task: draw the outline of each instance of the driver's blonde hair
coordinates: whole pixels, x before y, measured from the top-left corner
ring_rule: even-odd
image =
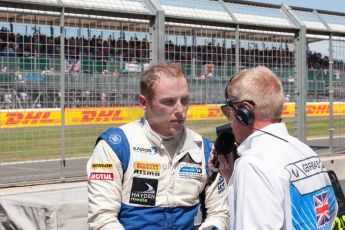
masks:
[[[185,78],[185,75],[181,65],[174,63],[156,63],[158,64],[154,64],[150,65],[148,69],[142,73],[140,83],[140,93],[146,97],[149,101],[151,100],[154,94],[154,91],[157,84],[161,79],[162,77],[171,78]]]

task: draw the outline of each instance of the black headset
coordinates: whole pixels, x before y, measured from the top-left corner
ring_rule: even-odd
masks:
[[[255,116],[253,111],[250,107],[250,106],[245,103],[244,102],[250,103],[251,105],[250,101],[243,101],[236,110],[236,108],[234,108],[236,113],[235,116],[238,121],[243,125],[248,126],[252,126],[255,120]]]
[[[255,104],[253,101],[242,101],[238,108],[233,107],[236,113],[235,116],[238,121],[243,125],[248,126],[252,126],[255,120],[255,116],[253,111],[250,107],[250,106],[246,104],[247,103],[248,103],[254,106]],[[228,98],[227,89],[228,85],[230,84],[233,79],[233,77],[231,77],[228,82],[225,88],[225,93],[224,91],[225,98]]]
[[[235,116],[236,118],[242,125],[251,127],[254,131],[255,130],[262,132],[279,139],[285,142],[290,142],[280,137],[273,134],[260,129],[257,129],[252,126],[255,120],[255,115],[253,111],[249,105],[248,104],[255,106],[254,102],[250,100],[245,100],[241,102],[237,109],[235,106],[232,106],[236,113]],[[227,89],[228,85],[232,82],[233,77],[231,77],[228,82],[225,88],[225,96],[226,100],[228,98]],[[281,118],[276,119],[280,122],[281,122]]]

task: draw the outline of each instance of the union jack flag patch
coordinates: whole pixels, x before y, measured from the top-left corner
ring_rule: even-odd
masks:
[[[327,192],[324,192],[324,193],[316,195],[313,197],[315,209],[317,223],[317,227],[320,227],[326,224],[330,221],[331,217],[330,218],[330,213],[329,209],[328,200],[329,197]]]

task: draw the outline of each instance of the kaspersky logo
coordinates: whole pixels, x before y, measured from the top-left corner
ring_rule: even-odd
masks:
[[[149,148],[147,148],[134,146],[132,147],[134,151],[146,153],[150,153],[150,154],[154,155],[158,153],[158,151],[157,147],[153,146]]]

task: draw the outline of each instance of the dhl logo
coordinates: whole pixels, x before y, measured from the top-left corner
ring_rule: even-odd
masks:
[[[53,123],[54,121],[55,120],[50,117],[52,113],[47,111],[45,112],[26,112],[28,113],[20,112],[11,112],[7,113],[7,118],[4,123],[7,125],[30,124],[34,124],[43,123],[41,124]]]
[[[307,105],[306,110],[306,111],[308,115],[325,114],[329,114],[329,105],[327,104],[322,104],[320,105]]]
[[[327,104],[310,104],[306,106],[306,114],[310,116],[327,115],[329,114],[329,105]],[[283,109],[282,116],[294,116],[295,114],[295,109],[294,105],[287,105],[285,104]]]
[[[118,108],[112,108],[72,109],[66,109],[65,118],[67,125],[74,125],[82,123],[105,123],[103,124],[114,122],[120,123],[129,122],[140,118],[142,115],[140,108],[126,107],[120,107]],[[24,111],[6,112],[0,111],[0,128],[6,128],[32,126],[43,126],[60,125],[61,122],[60,117],[60,110],[51,111],[37,110],[35,111]],[[191,120],[226,119],[221,112],[220,106],[210,105],[195,105],[190,108],[187,115],[187,119]],[[328,116],[329,114],[330,107],[328,103],[308,103],[306,106],[306,112],[307,116]],[[295,115],[295,103],[287,103],[284,106],[282,117],[291,117]],[[333,104],[333,115],[345,115],[344,102],[337,102]]]
[[[220,108],[216,107],[217,108],[208,108],[208,117],[210,118],[223,117],[223,115]]]
[[[188,120],[193,120],[212,119],[225,119],[221,111],[220,106],[206,106],[194,105],[196,106],[191,106],[191,108],[188,112],[187,117]]]
[[[122,111],[120,110],[102,110],[98,111],[92,110],[85,110],[87,111],[82,111],[82,116],[81,121],[84,122],[105,122],[122,120],[125,118],[122,116],[120,116]]]
[[[287,106],[289,105],[284,105],[283,107],[282,116],[294,115],[294,108]]]
[[[134,164],[134,168],[135,170],[139,170],[153,172],[160,172],[160,164],[158,163],[150,163],[146,162],[136,161]]]

